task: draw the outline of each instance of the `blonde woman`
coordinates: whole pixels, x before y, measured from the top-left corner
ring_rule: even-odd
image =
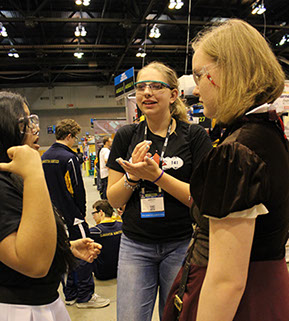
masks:
[[[117,315],[119,321],[151,321],[152,314],[157,293],[159,287],[159,312],[161,317],[168,292],[179,268],[188,246],[192,233],[192,221],[189,214],[190,199],[189,180],[192,171],[201,159],[211,148],[210,140],[204,129],[197,125],[188,125],[185,107],[178,95],[178,84],[176,73],[170,68],[159,62],[154,62],[144,67],[138,74],[136,85],[136,100],[146,119],[138,125],[134,124],[122,127],[117,133],[114,139],[109,160],[108,199],[113,207],[120,207],[126,204],[123,216],[123,233],[121,240],[118,269]]]
[[[191,194],[199,211],[193,206],[193,213],[199,227],[186,261],[190,267],[183,266],[173,284],[165,309],[163,320],[196,321],[270,321],[274,320],[285,321],[289,319],[289,277],[284,257],[289,225],[289,164],[288,143],[282,128],[282,124],[272,104],[281,95],[284,85],[284,74],[270,47],[256,29],[241,20],[232,19],[201,34],[194,43],[193,72],[197,86],[194,93],[204,105],[204,114],[227,127],[219,145],[206,156],[192,175],[190,188]]]

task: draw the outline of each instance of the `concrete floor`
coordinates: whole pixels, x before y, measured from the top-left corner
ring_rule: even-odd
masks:
[[[78,309],[76,305],[70,306],[66,306],[72,321],[116,321],[116,301],[117,279],[110,280],[106,281],[100,281],[95,279],[95,292],[99,295],[105,298],[109,298],[111,302],[109,306],[99,309]],[[87,205],[87,221],[90,226],[94,226],[94,221],[91,214],[92,210],[92,205],[95,201],[99,199],[99,194],[95,186],[93,186],[94,181],[93,177],[83,177],[86,191]],[[158,312],[158,299],[156,305],[153,316],[152,321],[159,321]],[[59,290],[61,298],[64,298],[61,286]],[[133,320],[126,320],[129,321],[135,321]]]

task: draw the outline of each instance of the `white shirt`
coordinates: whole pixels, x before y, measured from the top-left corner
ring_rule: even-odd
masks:
[[[106,165],[109,155],[110,151],[110,149],[106,147],[103,147],[100,152],[99,156],[100,168],[100,178],[102,179],[108,177],[108,167]]]

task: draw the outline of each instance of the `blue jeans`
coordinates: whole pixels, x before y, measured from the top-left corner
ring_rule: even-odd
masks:
[[[117,321],[150,321],[152,317],[153,311],[158,289],[159,289],[159,314],[161,319],[167,297],[172,284],[180,268],[190,241],[189,239],[183,241],[154,244],[150,244],[133,241],[122,234],[121,240],[118,266],[117,289]]]

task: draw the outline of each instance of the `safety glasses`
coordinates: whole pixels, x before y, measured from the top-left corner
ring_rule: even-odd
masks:
[[[28,127],[33,135],[34,135],[38,133],[39,131],[39,117],[35,114],[31,114],[33,115],[21,117],[18,119],[18,123],[19,129],[21,133],[22,134],[26,133]]]
[[[196,72],[197,71],[193,71],[193,77],[195,82],[198,87],[200,82],[201,78],[206,75],[207,78],[214,86],[219,87],[214,81],[212,78],[212,77],[206,68],[213,64],[208,64],[210,65],[206,65],[201,68],[200,71]]]

